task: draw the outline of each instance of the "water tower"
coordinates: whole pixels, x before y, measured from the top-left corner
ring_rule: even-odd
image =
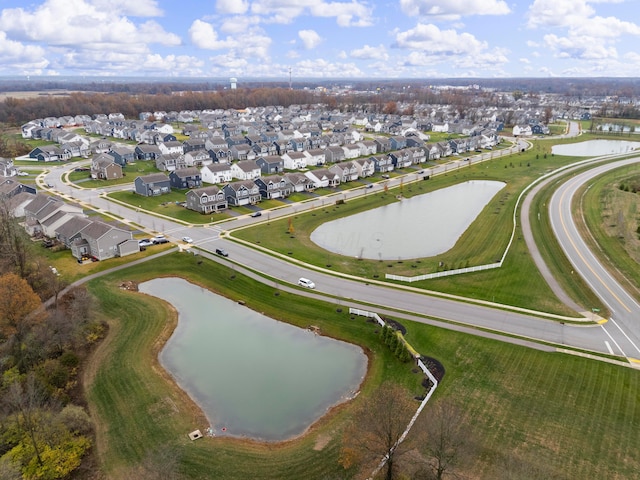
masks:
[[[230,78],[230,87],[233,91],[234,90],[237,88],[237,79],[235,78]]]

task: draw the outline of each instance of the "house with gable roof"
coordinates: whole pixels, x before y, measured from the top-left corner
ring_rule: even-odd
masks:
[[[236,206],[253,205],[258,203],[261,201],[261,197],[258,185],[252,180],[241,180],[224,185],[223,189],[226,198],[229,205]]]
[[[202,180],[204,183],[215,184],[219,184],[231,182],[233,178],[233,173],[229,164],[225,163],[212,163],[201,168],[200,171]]]
[[[230,167],[232,174],[233,178],[244,180],[252,180],[261,177],[261,169],[255,160],[245,160],[243,161],[234,162]]]
[[[186,193],[186,208],[206,215],[219,212],[228,208],[228,203],[224,191],[215,185],[211,185],[191,190]]]
[[[197,167],[188,167],[186,168],[178,169],[174,170],[169,173],[169,179],[172,188],[181,189],[190,189],[202,187],[202,181],[200,171]]]
[[[134,183],[135,193],[147,197],[160,195],[168,193],[171,191],[170,179],[163,173],[154,173],[136,177]]]
[[[259,189],[262,199],[269,199],[286,198],[293,193],[293,186],[285,175],[271,175],[270,176],[258,178],[254,180]]]

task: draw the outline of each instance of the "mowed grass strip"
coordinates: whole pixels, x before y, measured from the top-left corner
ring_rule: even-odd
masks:
[[[248,306],[280,320],[300,326],[317,325],[327,334],[361,344],[370,351],[371,367],[365,387],[356,404],[388,378],[401,383],[417,393],[419,376],[411,373],[406,365],[399,364],[378,339],[375,326],[358,317],[352,319],[334,305],[296,296],[253,281],[215,263],[179,253],[91,282],[91,289],[99,298],[102,311],[109,312],[111,331],[100,352],[96,375],[89,387],[89,399],[98,425],[100,453],[109,478],[125,478],[148,453],[163,447],[177,453],[179,471],[188,478],[244,479],[306,479],[350,478],[354,471],[344,471],[338,463],[341,431],[352,405],[341,408],[299,440],[273,445],[218,438],[188,442],[186,434],[194,428],[203,428],[201,413],[157,366],[156,353],[173,327],[172,312],[162,301],[117,288],[121,280],[139,281],[163,275],[178,275],[233,299],[246,301]],[[472,473],[478,478],[493,478],[507,459],[517,459],[542,473],[544,477],[570,480],[598,478],[629,479],[640,470],[640,451],[637,447],[637,433],[640,426],[640,371],[560,354],[542,352],[402,320],[408,330],[406,338],[419,352],[440,359],[447,372],[435,396],[462,403],[481,446]]]
[[[232,232],[233,236],[316,266],[373,279],[384,279],[386,274],[414,276],[426,273],[492,263],[500,260],[511,236],[514,210],[519,192],[535,178],[563,165],[577,161],[579,158],[552,156],[544,151],[551,148],[546,144],[539,149],[454,170],[426,181],[420,181],[384,192],[370,195],[341,204],[329,200],[319,209]],[[349,216],[398,201],[396,195],[407,197],[423,194],[468,180],[490,180],[506,182],[506,186],[492,199],[477,218],[466,230],[451,250],[437,256],[400,261],[396,260],[362,260],[332,253],[317,246],[310,237],[314,229],[328,221]],[[566,315],[575,314],[557,299],[539,273],[528,252],[519,230],[505,265],[501,269],[412,283],[416,287]]]
[[[548,353],[407,322],[408,339],[419,350],[440,359],[446,369],[445,378],[436,393],[436,398],[445,398],[461,403],[470,420],[472,433],[478,436],[480,447],[473,473],[479,478],[495,478],[509,459],[529,465],[542,476],[533,477],[573,480],[598,478],[621,479],[637,478],[640,467],[640,451],[637,447],[640,422],[640,371],[557,353]]]
[[[351,406],[340,407],[302,439],[281,444],[263,444],[227,439],[207,439],[195,442],[188,441],[187,433],[197,428],[203,429],[208,426],[199,410],[157,364],[157,352],[173,328],[175,320],[174,313],[164,302],[138,293],[119,290],[120,280],[142,281],[146,279],[177,274],[235,300],[243,300],[252,308],[265,314],[305,328],[312,324],[318,326],[324,334],[362,345],[369,352],[370,366],[363,392],[369,392],[387,378],[403,383],[416,395],[423,392],[420,376],[410,372],[411,365],[400,364],[378,339],[376,326],[359,317],[353,319],[333,304],[298,297],[255,282],[216,263],[177,253],[92,282],[91,289],[100,300],[101,310],[108,313],[111,331],[97,358],[96,373],[90,380],[89,397],[98,426],[100,453],[105,469],[113,479],[131,474],[133,468],[154,450],[169,447],[180,454],[180,467],[189,478],[325,478],[346,473],[338,462],[341,428]]]

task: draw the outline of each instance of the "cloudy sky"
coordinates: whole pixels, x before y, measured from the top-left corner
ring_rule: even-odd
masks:
[[[640,76],[640,16],[636,0],[205,0],[0,0],[0,75],[66,75],[223,77],[288,79],[290,68],[293,77],[358,78],[529,77]]]

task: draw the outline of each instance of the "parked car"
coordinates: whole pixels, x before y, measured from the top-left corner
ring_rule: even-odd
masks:
[[[251,214],[251,217],[259,217],[263,214],[259,211],[256,211]]]
[[[183,236],[182,239],[184,242],[189,243],[193,243],[193,239],[191,237],[187,236]]]
[[[302,286],[306,288],[314,289],[316,287],[315,286],[314,282],[309,279],[302,277],[298,279],[298,285]]]
[[[385,174],[381,175],[381,177],[385,179],[389,179],[390,177],[389,175]]]
[[[152,245],[155,243],[150,239],[141,239],[143,240],[139,240],[139,246],[142,247],[147,247]]]
[[[152,239],[153,244],[160,244],[169,243],[169,240],[163,235],[158,235]]]
[[[228,257],[228,254],[224,249],[218,248],[215,250],[216,254],[217,254],[224,257]]]

